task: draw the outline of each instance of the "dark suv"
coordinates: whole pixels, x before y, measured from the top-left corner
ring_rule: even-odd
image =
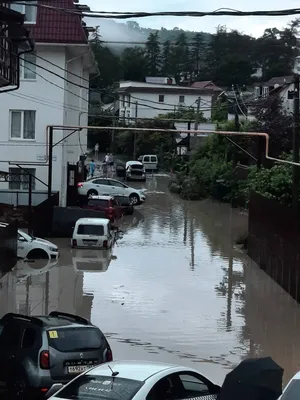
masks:
[[[59,312],[52,312],[47,316],[38,316],[32,317],[9,313],[0,319],[2,330],[0,336],[0,380],[6,384],[8,391],[9,399],[13,399],[38,398],[42,398],[54,383],[66,383],[79,374],[95,365],[112,360],[112,352],[107,340],[99,328],[91,324],[88,320],[75,315]]]

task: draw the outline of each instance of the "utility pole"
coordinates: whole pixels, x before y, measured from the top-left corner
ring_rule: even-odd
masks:
[[[133,153],[133,157],[135,161],[136,159],[136,130],[134,133]],[[137,126],[138,109],[138,103],[136,100],[135,107],[135,126]]]
[[[198,130],[200,114],[201,97],[198,97],[197,102],[197,106],[196,115],[195,119],[194,130]],[[197,135],[196,132],[195,135]]]
[[[299,107],[300,103],[299,98],[299,75],[295,73],[294,86],[294,121],[293,144],[293,163],[299,163],[300,138],[299,111],[300,113]],[[293,207],[296,212],[300,211],[299,210],[299,167],[293,164],[292,171],[292,191]]]
[[[52,179],[53,159],[53,127],[50,126],[49,129],[49,133],[48,152],[48,195],[48,200],[50,200],[52,196]]]

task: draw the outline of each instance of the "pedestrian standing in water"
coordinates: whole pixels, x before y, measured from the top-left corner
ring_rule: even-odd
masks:
[[[90,163],[89,168],[90,176],[93,177],[94,175],[96,166],[94,160],[92,159]]]
[[[99,145],[97,142],[94,148],[95,158],[98,158],[99,154]]]

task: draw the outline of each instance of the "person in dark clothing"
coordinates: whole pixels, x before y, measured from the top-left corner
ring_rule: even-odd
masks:
[[[89,172],[88,167],[85,165],[84,170],[84,179],[86,182]]]

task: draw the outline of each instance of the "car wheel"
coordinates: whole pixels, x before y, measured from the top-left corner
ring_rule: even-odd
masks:
[[[135,193],[134,193],[129,196],[131,204],[134,205],[136,205],[140,203],[140,199],[138,195]]]
[[[92,195],[98,195],[98,192],[94,189],[92,189],[88,191],[87,194],[88,197]]]
[[[29,260],[47,259],[49,259],[49,256],[47,252],[43,250],[39,249],[34,249],[29,252],[26,258]]]
[[[20,377],[21,378],[17,378],[13,381],[8,383],[8,399],[11,400],[27,400],[28,398],[28,388],[25,380]]]

